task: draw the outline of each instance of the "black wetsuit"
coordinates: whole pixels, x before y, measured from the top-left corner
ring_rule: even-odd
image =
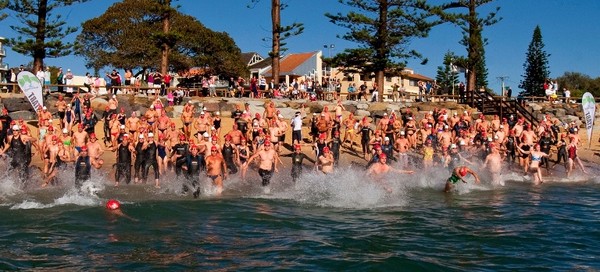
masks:
[[[363,153],[367,153],[369,150],[369,144],[370,140],[371,128],[366,126],[363,126],[361,129],[360,134],[361,132],[361,144]]]
[[[549,137],[543,137],[539,140],[540,150],[540,151],[549,154],[552,146],[552,139]],[[547,155],[546,157],[542,157],[541,160],[540,167],[542,166],[546,167],[548,171],[550,167],[549,162],[549,158]]]
[[[31,150],[30,143],[25,143],[21,140],[21,136],[17,137],[13,137],[9,144],[8,154],[10,158],[10,170],[17,170],[20,181],[24,183],[28,180],[29,174],[29,164],[31,161],[31,155],[30,157]]]
[[[136,157],[134,164],[134,178],[140,178],[140,172],[143,167],[145,163],[145,155],[143,149],[142,151],[143,142],[138,142],[135,147]]]
[[[297,153],[295,152],[291,154],[290,155],[292,159],[292,166],[291,173],[292,179],[295,183],[301,176],[303,167],[303,159],[308,159],[308,157],[303,153]]]
[[[565,168],[567,168],[568,156],[568,154],[566,148],[566,141],[563,139],[560,140],[561,145],[558,147],[557,158],[555,164],[561,163],[561,161],[564,161]]]
[[[390,160],[392,160],[396,161],[395,157],[393,155],[393,144],[389,143],[390,144],[385,144],[385,143],[381,145],[382,153],[386,154],[386,155],[388,159],[386,163],[389,164]]]
[[[186,161],[186,157],[188,154],[188,144],[186,143],[178,143],[173,146],[173,150],[172,155],[178,155],[177,160],[176,158],[175,165],[174,164],[176,175],[179,176],[182,172],[182,166],[185,165]]]
[[[337,166],[339,162],[340,153],[341,145],[342,144],[340,138],[338,137],[333,137],[329,144],[330,149],[332,153],[334,160],[334,165]]]
[[[79,156],[76,161],[75,166],[75,184],[77,188],[81,187],[82,183],[89,180],[91,176],[91,165],[89,156]]]
[[[120,143],[117,150],[117,157],[115,177],[116,181],[120,183],[123,179],[127,185],[131,182],[131,152],[129,148],[130,144],[125,145]]]
[[[155,179],[159,179],[159,175],[158,162],[156,157],[157,151],[157,146],[155,142],[150,142],[152,143],[148,143],[146,148],[143,152],[143,156],[145,157],[145,160],[142,172],[142,178],[145,182],[146,181],[150,167],[154,167],[153,168]]]
[[[229,174],[233,174],[237,173],[238,170],[236,165],[234,162],[234,146],[230,144],[224,144],[222,148],[222,153],[223,157],[228,169],[229,169]]]
[[[322,143],[320,140],[316,142],[316,146],[317,148],[316,153],[317,151],[317,157],[321,155],[322,153],[323,155],[323,150],[327,145],[327,143],[323,141]]]
[[[248,130],[248,125],[247,121],[241,118],[239,118],[236,122],[237,125],[239,130],[241,131],[243,135],[246,135]]]
[[[515,161],[516,157],[516,138],[513,136],[508,136],[506,142],[505,146],[507,150],[507,158],[508,162],[512,163]]]
[[[200,190],[199,187],[199,182],[200,174],[205,171],[205,165],[204,156],[201,154],[193,155],[189,154],[184,157],[186,167],[187,167],[186,177],[191,183],[192,187],[194,190],[193,195],[196,199],[199,195]],[[184,182],[183,191],[186,192],[189,190],[188,186]]]
[[[12,118],[8,115],[1,115],[0,117],[0,121],[2,124],[2,128],[0,131],[0,148],[4,148],[6,139],[8,134],[7,135],[8,129],[12,120]]]

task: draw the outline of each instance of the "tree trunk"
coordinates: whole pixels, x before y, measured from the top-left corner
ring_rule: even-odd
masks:
[[[44,45],[45,41],[46,27],[46,20],[48,9],[47,4],[47,0],[40,0],[38,8],[37,13],[38,20],[36,25],[35,48],[33,54],[33,73],[36,73],[38,71],[43,70],[43,62],[46,55],[45,47]]]
[[[169,62],[168,54],[169,56],[170,46],[166,41],[170,28],[170,0],[165,0],[163,8],[164,8],[162,18],[164,39],[161,48],[161,74],[165,76],[168,72]]]
[[[276,87],[279,83],[279,79],[280,67],[279,68],[280,60],[280,34],[281,28],[280,24],[281,22],[280,17],[281,5],[280,0],[272,0],[272,8],[271,12],[272,22],[272,51],[271,55],[272,59],[272,78]]]
[[[376,81],[378,88],[378,102],[383,102],[383,92],[385,81],[385,77],[383,69],[382,71],[377,71],[376,74]]]
[[[469,7],[469,36],[467,40],[468,42],[468,59],[467,61],[468,65],[467,70],[468,68],[467,87],[467,91],[475,91],[476,87],[476,81],[477,75],[476,66],[479,60],[478,53],[477,39],[475,37],[478,33],[476,6],[477,5],[476,0],[470,0]]]
[[[389,50],[386,42],[388,39],[388,1],[380,1],[379,8],[379,16],[378,20],[379,22],[377,32],[376,54],[375,64],[376,66],[376,82],[378,89],[378,101],[381,102],[383,101],[383,93],[385,81],[385,70],[387,65],[388,53]]]

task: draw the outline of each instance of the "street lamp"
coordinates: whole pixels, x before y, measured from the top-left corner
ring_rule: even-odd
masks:
[[[334,44],[328,44],[330,45],[325,44],[324,47],[325,48],[329,49],[328,50],[328,55],[330,59],[331,57],[331,50],[336,47],[335,46]]]

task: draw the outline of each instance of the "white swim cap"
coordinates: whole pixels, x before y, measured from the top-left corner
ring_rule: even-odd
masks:
[[[154,137],[154,135],[151,131],[149,134],[148,132],[148,137],[150,138]]]
[[[64,134],[68,133],[68,129],[67,128],[63,128],[62,133],[66,133]]]

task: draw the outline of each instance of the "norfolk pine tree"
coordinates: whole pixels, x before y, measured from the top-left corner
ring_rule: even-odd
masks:
[[[303,24],[295,22],[291,25],[283,26],[281,24],[281,11],[287,7],[287,4],[282,4],[280,0],[271,0],[271,21],[272,25],[271,32],[272,49],[269,55],[272,61],[271,67],[272,77],[276,86],[279,84],[280,64],[281,52],[286,50],[281,46],[285,46],[284,40],[290,37],[302,34],[304,30]],[[260,0],[251,0],[252,5],[247,6],[253,8]]]
[[[61,14],[53,15],[52,12],[57,8],[69,6],[76,3],[86,2],[87,0],[9,0],[7,8],[15,13],[17,18],[22,22],[22,25],[15,25],[9,26],[20,35],[18,38],[9,38],[8,45],[16,52],[25,55],[29,55],[33,57],[33,71],[37,71],[43,69],[43,62],[46,57],[56,58],[72,54],[73,43],[68,42],[64,42],[65,37],[77,31],[77,27],[70,27],[66,26],[67,22],[63,20]]]
[[[525,96],[545,96],[545,92],[543,86],[545,81],[550,75],[548,64],[548,57],[551,56],[544,51],[544,45],[540,28],[538,24],[534,30],[532,39],[526,54],[526,60],[523,66],[525,70],[525,74],[523,75],[523,79],[520,83],[519,87],[524,90],[520,93]]]
[[[8,0],[0,0],[0,21],[1,21],[7,17],[7,15],[8,14],[4,13],[4,9],[8,6]]]
[[[440,88],[444,90],[446,94],[452,94],[452,87],[458,84],[458,73],[453,69],[452,65],[457,67],[457,62],[461,62],[460,61],[459,57],[454,54],[455,53],[449,51],[444,55],[443,66],[438,66],[437,69],[436,81]]]
[[[330,60],[333,65],[341,67],[343,71],[349,73],[358,72],[364,75],[375,74],[376,82],[380,89],[379,101],[383,101],[384,87],[384,79],[385,75],[394,76],[399,75],[405,66],[408,58],[423,58],[417,51],[408,49],[409,42],[414,38],[426,37],[433,26],[439,22],[429,20],[431,16],[429,12],[430,7],[423,0],[340,0],[341,3],[355,9],[345,14],[325,14],[331,22],[349,30],[341,38],[358,44],[358,48],[348,49],[338,54]]]
[[[433,11],[441,17],[443,21],[450,22],[460,27],[463,33],[463,37],[461,44],[465,45],[467,50],[467,61],[466,65],[467,73],[467,90],[471,91],[475,90],[478,84],[487,84],[486,74],[488,70],[485,68],[484,51],[485,40],[481,37],[484,26],[490,26],[498,22],[502,18],[497,18],[497,13],[500,8],[498,7],[484,18],[480,18],[477,9],[484,5],[494,1],[495,0],[455,0],[443,5]],[[467,13],[450,13],[446,11],[453,9],[467,9]],[[483,76],[477,75],[483,71]]]

